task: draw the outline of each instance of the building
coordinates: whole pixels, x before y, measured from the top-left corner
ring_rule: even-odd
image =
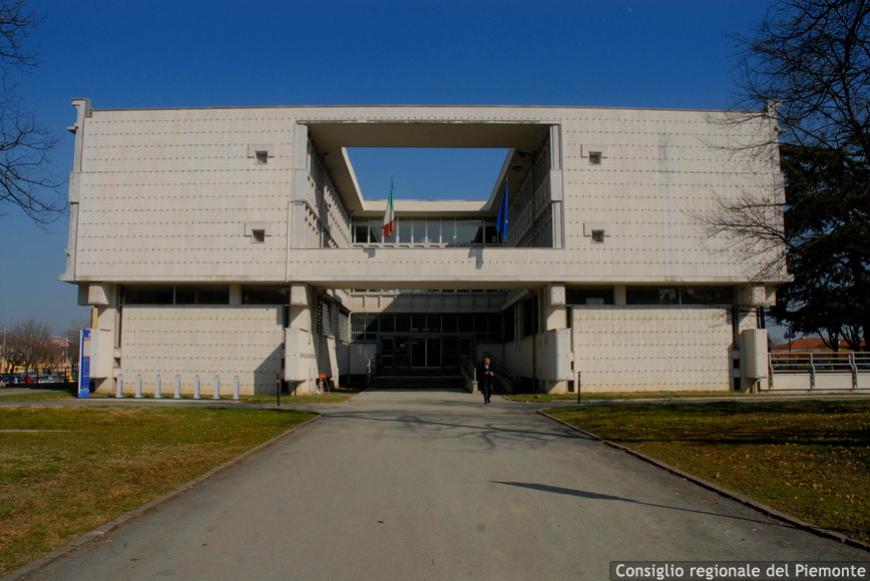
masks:
[[[75,152],[69,190],[70,224],[64,280],[79,286],[80,303],[93,306],[93,371],[99,389],[111,389],[120,374],[128,388],[137,377],[151,390],[159,373],[164,384],[178,379],[188,391],[198,375],[202,383],[239,381],[243,392],[274,393],[277,378],[298,392],[309,391],[320,373],[344,380],[364,375],[372,364],[379,375],[455,374],[464,361],[490,352],[515,382],[543,391],[746,389],[765,377],[767,341],[757,309],[770,304],[786,272],[758,275],[765,257],[740,255],[725,236],[712,236],[700,217],[725,199],[749,195],[782,198],[775,125],[765,116],[736,124],[734,112],[570,107],[422,106],[277,107],[95,110],[87,99],[76,99]],[[509,151],[487,201],[396,200],[397,230],[385,241],[380,229],[386,201],[364,198],[345,148],[358,146],[407,147],[500,147]],[[510,228],[507,240],[501,240],[494,225],[508,179]]]

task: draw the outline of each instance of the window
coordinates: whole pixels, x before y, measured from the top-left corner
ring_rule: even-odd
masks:
[[[717,304],[730,305],[733,301],[733,291],[731,287],[720,287],[716,286],[706,287],[686,287],[680,289],[680,304],[696,304],[700,305],[711,304]]]
[[[257,150],[255,153],[256,164],[261,165],[266,165],[268,162],[268,151],[264,150]]]
[[[603,243],[605,234],[604,230],[597,229],[599,230],[592,230],[591,234],[591,238],[593,243]]]
[[[163,304],[173,304],[174,287],[170,286],[126,286],[123,290],[123,300],[124,304],[134,305]]]
[[[504,342],[512,342],[515,338],[515,331],[514,327],[515,323],[515,317],[516,309],[514,305],[502,313],[503,320],[502,323],[502,327],[504,331],[503,338]]]
[[[629,287],[626,291],[626,304],[653,305],[669,305],[678,304],[678,289],[670,287]]]
[[[599,151],[589,151],[589,165],[601,165],[602,157],[602,153]]]
[[[522,336],[525,337],[536,334],[538,331],[538,304],[537,297],[533,296],[526,300],[522,304]]]
[[[252,229],[252,243],[265,243],[265,229]]]
[[[288,304],[289,299],[288,294],[288,289],[284,287],[246,286],[242,286],[242,304]]]
[[[177,286],[175,289],[175,304],[229,304],[229,287],[225,286],[205,286],[201,287],[195,286]]]
[[[377,315],[371,314],[351,314],[351,332],[353,341],[374,341],[377,337]]]
[[[368,243],[368,225],[364,222],[362,223],[356,222],[353,229],[354,243],[360,244],[364,244]]]
[[[199,304],[229,304],[229,286],[196,286],[184,285],[174,286],[170,285],[162,286],[141,286],[135,285],[123,287],[122,302],[129,305],[144,304],[188,305]]]
[[[626,304],[657,305],[674,305],[678,304],[687,305],[725,305],[733,303],[733,291],[731,287],[719,287],[715,286],[703,287],[628,287],[626,291]]]
[[[411,244],[413,241],[413,221],[408,218],[397,219],[398,223],[398,242],[401,244]]]
[[[573,305],[610,305],[614,304],[614,292],[612,287],[592,287],[570,288],[566,288],[566,303]]]

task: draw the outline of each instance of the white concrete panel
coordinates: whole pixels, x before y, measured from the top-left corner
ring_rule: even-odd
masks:
[[[719,308],[613,307],[587,307],[573,309],[574,370],[581,373],[582,391],[701,390],[730,390],[732,329],[728,310]]]
[[[250,306],[234,306],[208,307],[202,306],[168,307],[125,306],[122,311],[121,368],[126,388],[132,388],[135,377],[141,374],[146,391],[152,391],[156,374],[161,374],[164,389],[173,385],[176,373],[181,375],[184,391],[191,392],[195,375],[199,374],[204,388],[211,385],[216,374],[220,376],[222,388],[229,394],[235,375],[239,376],[242,393],[274,393],[276,374],[280,374],[284,340],[282,307]]]
[[[775,152],[735,148],[767,141],[774,129],[766,122],[732,123],[735,114],[718,111],[535,107],[267,107],[257,108],[137,110],[93,110],[77,134],[81,150],[75,193],[79,200],[75,238],[69,245],[75,261],[64,276],[80,281],[190,280],[305,280],[313,276],[319,281],[424,280],[426,274],[433,280],[565,280],[609,282],[682,280],[693,281],[751,280],[758,275],[758,264],[728,251],[728,240],[710,238],[698,219],[720,199],[753,192],[774,197],[782,193]],[[364,255],[362,250],[349,248],[349,214],[314,149],[296,140],[309,138],[300,124],[326,121],[346,123],[413,122],[538,124],[557,127],[561,185],[563,223],[551,226],[565,242],[565,249],[500,254],[459,249],[434,249],[428,254],[410,248]],[[240,232],[245,223],[269,222],[275,232],[255,248]],[[583,223],[608,223],[606,243],[593,245],[583,233]],[[601,165],[590,166],[587,151],[594,147],[606,153]],[[268,162],[261,165],[249,152],[268,144]]]

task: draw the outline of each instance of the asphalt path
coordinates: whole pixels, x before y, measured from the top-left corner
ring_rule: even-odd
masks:
[[[534,407],[499,400],[484,407],[478,396],[456,392],[408,391],[368,391],[343,404],[320,406],[322,418],[121,528],[38,571],[32,578],[105,580],[112,579],[566,579],[600,581],[608,578],[609,562],[616,560],[867,560],[870,554],[781,523],[624,453],[583,437],[533,412]]]

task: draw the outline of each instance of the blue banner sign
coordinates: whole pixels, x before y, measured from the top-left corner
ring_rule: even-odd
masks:
[[[90,394],[90,363],[91,329],[82,329],[80,333],[79,363],[78,368],[78,398],[87,398]]]

